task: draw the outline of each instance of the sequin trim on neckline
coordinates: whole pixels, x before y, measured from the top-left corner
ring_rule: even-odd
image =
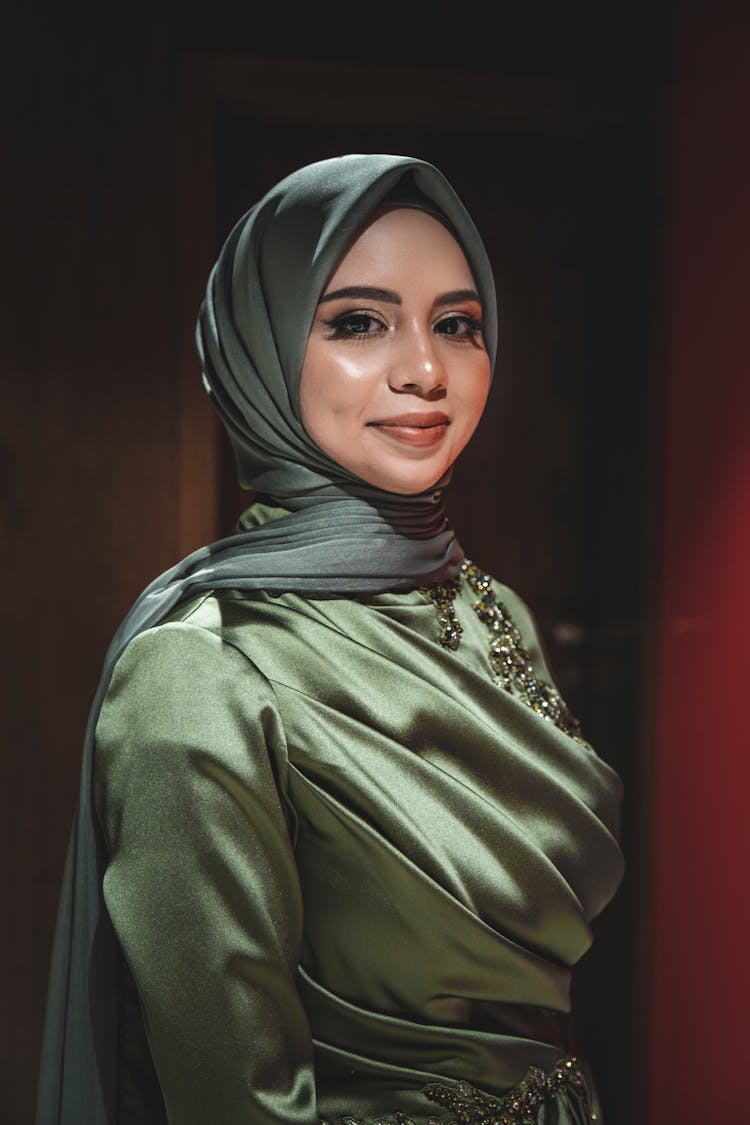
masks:
[[[521,1083],[499,1098],[485,1093],[462,1081],[454,1085],[431,1083],[424,1087],[423,1092],[426,1098],[451,1114],[450,1118],[429,1117],[424,1125],[537,1125],[540,1111],[546,1102],[554,1101],[558,1093],[570,1092],[576,1097],[588,1121],[595,1125],[599,1119],[590,1104],[585,1078],[578,1059],[574,1056],[567,1056],[560,1059],[548,1073],[538,1066],[531,1066]],[[390,1116],[367,1120],[350,1117],[341,1117],[341,1125],[415,1125],[413,1118],[403,1112],[396,1112]]]
[[[462,629],[456,615],[454,603],[464,577],[477,596],[472,607],[490,632],[489,658],[495,682],[538,714],[583,745],[588,745],[581,732],[580,724],[558,691],[550,684],[536,675],[528,650],[523,643],[521,635],[504,604],[496,599],[490,577],[469,560],[464,560],[459,577],[437,586],[421,588],[423,592],[438,610],[439,644],[453,652],[459,648]]]

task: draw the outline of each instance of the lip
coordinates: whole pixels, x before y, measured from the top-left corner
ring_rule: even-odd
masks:
[[[407,445],[426,447],[439,443],[445,435],[450,419],[441,412],[429,412],[415,411],[367,423],[372,427],[383,433],[388,437]]]
[[[368,424],[378,426],[387,426],[428,427],[449,423],[449,418],[442,411],[413,411],[410,412],[377,420]]]

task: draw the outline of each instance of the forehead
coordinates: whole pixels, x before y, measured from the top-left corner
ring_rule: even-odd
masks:
[[[437,280],[449,276],[457,284],[473,284],[472,274],[462,248],[450,231],[440,220],[428,213],[414,208],[398,207],[376,212],[343,255],[329,281],[329,286],[333,283],[347,283],[366,275],[370,281],[377,276],[381,281],[391,276],[395,279],[423,278],[425,269]]]

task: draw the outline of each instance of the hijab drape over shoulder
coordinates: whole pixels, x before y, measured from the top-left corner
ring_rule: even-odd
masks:
[[[265,589],[324,594],[357,595],[435,584],[457,575],[463,554],[445,518],[441,485],[417,497],[396,495],[363,483],[325,456],[304,430],[299,411],[299,378],[311,320],[326,281],[370,214],[386,199],[408,198],[408,205],[439,213],[455,233],[466,254],[483,303],[486,347],[493,360],[497,334],[494,284],[486,253],[470,217],[441,173],[423,161],[390,155],[350,155],[320,162],[297,171],[275,187],[233,228],[212,274],[198,324],[198,343],[206,386],[228,430],[235,451],[241,482],[278,502],[291,514],[201,549],[155,580],[136,602],[112,642],[89,719],[84,750],[80,797],[67,860],[53,954],[37,1113],[37,1125],[107,1125],[116,1119],[118,1000],[121,955],[101,898],[104,852],[92,805],[92,760],[96,720],[117,659],[135,635],[156,624],[180,602],[201,591],[220,588]]]

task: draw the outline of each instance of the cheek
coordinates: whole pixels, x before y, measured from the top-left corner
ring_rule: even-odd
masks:
[[[483,413],[488,399],[490,387],[490,379],[491,375],[489,363],[488,363],[484,374],[481,391],[477,404],[479,417]]]
[[[352,376],[347,362],[321,349],[309,348],[303,366],[300,384],[300,406],[302,423],[310,437],[330,456],[339,452],[342,428],[348,419],[356,410],[357,396],[356,392],[357,380]]]
[[[373,382],[377,380],[379,372],[378,362],[370,355],[358,355],[333,349],[309,348],[304,362],[300,384],[300,401],[303,424],[325,424],[324,416],[340,418],[357,413],[366,408]]]
[[[487,401],[490,385],[490,363],[486,354],[474,364],[466,381],[467,390],[465,400],[465,405],[468,413],[473,417],[475,426],[481,416]]]
[[[372,345],[350,343],[341,350],[331,351],[321,365],[322,376],[334,391],[328,395],[332,398],[336,394],[352,397],[366,389],[369,384],[381,374],[383,367],[383,360]]]

